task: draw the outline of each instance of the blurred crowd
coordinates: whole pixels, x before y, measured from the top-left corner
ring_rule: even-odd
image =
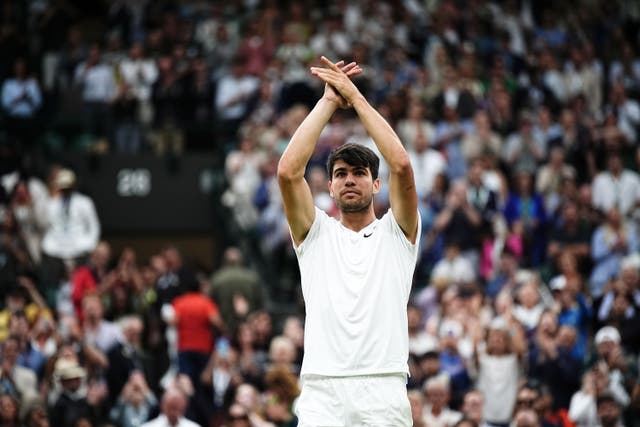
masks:
[[[624,0],[561,2],[525,0],[268,1],[105,1],[38,0],[4,3],[0,13],[1,130],[0,135],[0,287],[3,300],[0,315],[0,426],[192,426],[293,426],[304,334],[297,268],[275,180],[277,161],[292,134],[323,90],[307,71],[320,56],[357,61],[364,70],[355,83],[394,127],[412,158],[424,235],[408,313],[410,346],[408,390],[415,426],[611,427],[640,425],[640,151],[637,146],[640,129],[640,4]],[[68,151],[105,155],[170,155],[199,151],[219,155],[228,185],[220,200],[245,245],[227,247],[214,272],[190,263],[176,247],[167,245],[145,260],[129,247],[116,254],[101,236],[99,217],[91,198],[77,190],[77,177],[63,162]],[[332,148],[349,140],[376,148],[350,110],[337,112],[322,134],[306,175],[317,206],[336,216],[337,210],[327,191],[326,157]],[[292,315],[275,315],[273,300],[286,303]],[[375,201],[379,213],[389,208],[383,191]]]

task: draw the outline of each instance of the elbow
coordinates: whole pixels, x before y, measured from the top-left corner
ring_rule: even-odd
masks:
[[[405,154],[395,161],[390,167],[390,172],[395,174],[399,176],[407,176],[412,175],[413,172],[411,163],[408,155]]]
[[[277,170],[277,177],[279,182],[290,182],[300,178],[302,176],[300,172],[285,161],[284,162],[281,160],[278,165]]]

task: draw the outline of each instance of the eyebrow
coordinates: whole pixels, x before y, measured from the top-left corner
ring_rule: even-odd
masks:
[[[350,168],[353,172],[362,171],[368,171],[367,167],[363,166],[352,166],[348,167],[338,167],[334,169],[333,174],[334,175],[339,172],[345,172],[349,170]]]

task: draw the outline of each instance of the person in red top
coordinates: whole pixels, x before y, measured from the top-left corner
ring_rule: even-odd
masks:
[[[173,322],[176,326],[178,339],[178,364],[179,372],[188,375],[194,384],[198,384],[200,375],[207,363],[214,344],[214,328],[221,331],[223,327],[218,308],[213,301],[201,292],[200,284],[196,277],[189,275],[185,280],[186,293],[175,298],[172,303],[174,314]]]
[[[71,281],[72,285],[71,294],[71,298],[77,317],[81,322],[83,318],[82,307],[82,301],[85,295],[92,292],[102,293],[107,281],[108,271],[108,265],[111,255],[111,250],[110,246],[107,242],[101,241],[92,252],[88,263],[77,268],[72,274]]]

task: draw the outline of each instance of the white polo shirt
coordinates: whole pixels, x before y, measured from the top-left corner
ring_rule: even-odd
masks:
[[[317,207],[315,219],[305,240],[295,248],[300,268],[303,294],[306,305],[305,336],[304,340],[305,352],[300,375],[310,374],[326,376],[348,376],[393,373],[408,373],[408,330],[406,309],[411,288],[413,274],[418,254],[418,243],[413,244],[407,239],[390,210],[382,217],[358,232],[349,229]],[[416,241],[420,240],[420,219]]]

